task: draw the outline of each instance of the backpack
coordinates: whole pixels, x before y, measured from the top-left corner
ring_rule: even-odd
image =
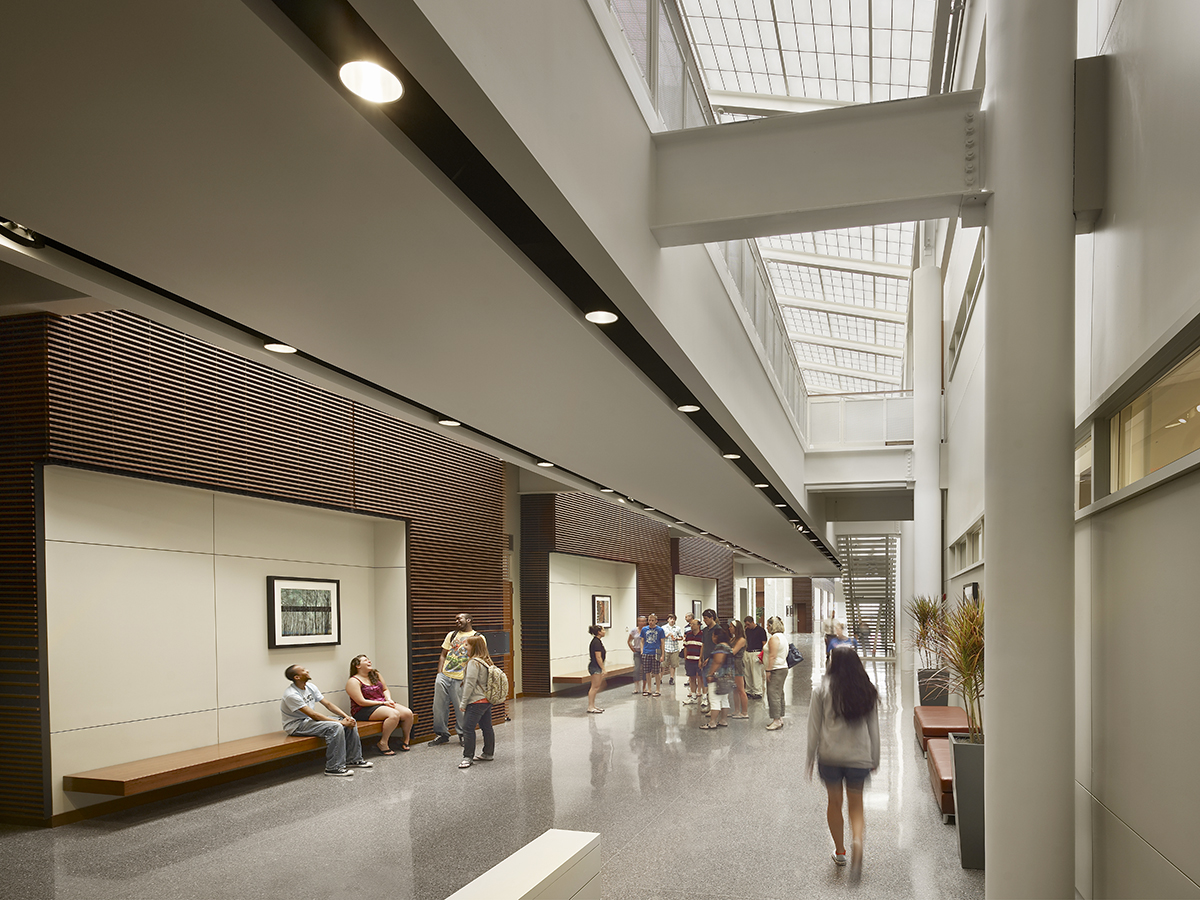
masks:
[[[509,692],[509,681],[504,671],[497,666],[491,665],[488,670],[486,693],[487,700],[494,706],[505,702]]]

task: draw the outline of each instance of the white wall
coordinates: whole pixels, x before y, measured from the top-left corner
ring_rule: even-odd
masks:
[[[604,641],[610,664],[626,665],[631,658],[626,641],[629,631],[636,625],[636,565],[559,553],[550,553],[550,648],[551,690],[557,690],[552,681],[555,675],[586,671],[588,650],[591,639],[588,629],[593,621],[592,594],[611,595],[613,602],[613,626]]]
[[[54,814],[108,799],[98,795],[62,792],[61,779],[66,774],[280,730],[279,700],[286,685],[282,671],[291,663],[305,664],[330,700],[349,711],[344,689],[351,657],[370,653],[399,702],[407,702],[407,603],[404,523],[364,517],[69,468],[46,467],[44,481],[46,592],[53,803]],[[338,646],[267,650],[266,578],[271,575],[339,579],[342,643]]]
[[[699,601],[701,613],[704,609],[716,609],[717,585],[716,579],[679,575],[674,575],[674,603],[673,610],[677,617],[677,624],[682,628],[685,623],[685,615],[693,610],[693,601]]]
[[[1200,772],[1178,753],[1200,741],[1200,720],[1194,713],[1200,677],[1187,652],[1168,638],[1195,634],[1200,624],[1191,560],[1200,526],[1200,475],[1193,473],[1079,522],[1076,529],[1076,676],[1077,888],[1083,897],[1200,897],[1200,855],[1196,851],[1196,809],[1200,807]],[[1200,313],[1200,271],[1195,252],[1200,243],[1200,181],[1179,174],[1194,171],[1194,149],[1200,138],[1200,5],[1184,0],[1150,3],[1080,0],[1080,55],[1105,54],[1110,60],[1109,200],[1093,235],[1077,239],[1076,413],[1116,385],[1129,366],[1179,323]]]

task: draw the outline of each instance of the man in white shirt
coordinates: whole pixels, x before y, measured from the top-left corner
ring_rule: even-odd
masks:
[[[326,759],[325,774],[332,776],[353,776],[352,768],[372,768],[372,763],[364,759],[356,721],[325,698],[311,679],[308,670],[301,666],[291,665],[285,671],[285,676],[290,683],[282,698],[281,709],[284,732],[296,735],[314,735],[322,737],[326,744]],[[334,714],[332,718],[319,711],[318,706]]]
[[[665,635],[663,668],[669,672],[669,684],[675,684],[675,671],[678,665],[679,655],[682,647],[683,633],[676,623],[676,618],[675,614],[669,614],[667,624],[664,628]]]

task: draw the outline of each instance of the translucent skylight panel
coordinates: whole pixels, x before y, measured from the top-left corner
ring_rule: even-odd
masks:
[[[779,236],[760,239],[762,247],[800,252],[851,260],[872,260],[877,262],[906,266],[911,264],[912,251],[915,229],[913,222]]]
[[[806,388],[810,394],[873,392],[895,390],[894,385],[865,378],[860,378],[801,367]]]
[[[827,345],[793,341],[793,347],[800,362],[816,363],[834,366],[841,364],[837,362],[835,348]]]

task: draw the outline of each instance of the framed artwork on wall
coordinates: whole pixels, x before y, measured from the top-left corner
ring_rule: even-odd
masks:
[[[611,595],[592,595],[593,607],[593,624],[606,628],[611,628],[612,622],[612,600]]]
[[[268,620],[268,648],[340,645],[340,582],[336,580],[279,577],[270,575],[267,579]]]

